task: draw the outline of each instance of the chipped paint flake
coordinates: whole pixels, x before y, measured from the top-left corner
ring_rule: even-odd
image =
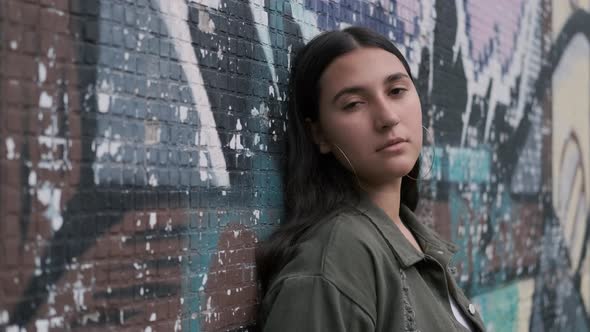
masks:
[[[9,321],[9,314],[6,310],[2,310],[0,313],[0,324],[7,324]]]
[[[47,77],[47,70],[45,65],[41,62],[39,62],[38,67],[38,82],[40,83],[44,83]]]
[[[51,108],[53,105],[53,98],[45,91],[43,91],[40,96],[39,101],[39,106],[43,108]]]
[[[210,34],[214,34],[215,32],[215,25],[213,21],[210,17],[208,12],[204,10],[199,10],[199,19],[198,28],[203,32]]]
[[[73,297],[75,304],[77,310],[85,310],[86,308],[84,301],[84,294],[87,290],[83,285],[81,281],[82,280],[77,280],[73,285],[72,291],[73,293]]]
[[[109,111],[110,103],[110,96],[107,94],[102,92],[97,94],[98,107],[98,111],[101,113],[106,113]]]
[[[157,222],[157,216],[155,212],[150,212],[149,217],[149,223],[150,229],[154,229],[155,226]]]
[[[49,329],[49,321],[45,319],[40,319],[35,322],[35,327],[36,325],[37,332],[47,332]]]
[[[188,107],[184,106],[180,106],[179,109],[179,117],[181,122],[186,122],[188,118]]]
[[[151,173],[148,182],[150,186],[154,187],[158,186],[158,180],[154,173]]]
[[[43,214],[45,218],[51,222],[51,227],[53,231],[58,231],[62,226],[63,222],[63,218],[61,214],[60,206],[62,190],[59,188],[55,188],[54,185],[48,182],[43,182],[42,188],[37,189],[37,198],[43,205],[48,207]]]
[[[234,150],[240,150],[244,149],[244,147],[241,142],[241,135],[239,134],[233,134],[231,139],[229,143],[229,147]]]
[[[15,145],[14,141],[12,137],[7,137],[5,142],[7,150],[7,159],[10,160],[14,160],[16,157],[15,149]]]

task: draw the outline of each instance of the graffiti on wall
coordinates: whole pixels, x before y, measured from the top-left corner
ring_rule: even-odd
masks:
[[[420,212],[425,221],[462,248],[455,258],[460,283],[479,306],[487,326],[491,331],[586,330],[590,327],[590,253],[588,224],[590,145],[589,10],[575,1],[565,4],[551,0],[486,2],[482,1],[280,1],[139,1],[135,3],[103,0],[94,4],[73,1],[47,8],[11,0],[4,5],[12,18],[0,16],[3,36],[2,105],[2,143],[1,238],[5,263],[0,264],[4,299],[0,304],[0,326],[28,329],[137,326],[143,329],[207,331],[245,328],[255,319],[256,295],[253,254],[255,245],[281,220],[279,161],[285,124],[286,83],[292,53],[320,31],[356,24],[370,27],[394,40],[409,60],[422,100],[426,123],[435,139],[424,151],[435,150],[432,171],[423,184]],[[36,17],[47,30],[38,36],[40,47],[31,45]]]

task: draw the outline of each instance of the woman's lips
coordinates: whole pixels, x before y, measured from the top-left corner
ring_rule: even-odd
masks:
[[[382,145],[376,150],[377,152],[384,151],[395,151],[400,149],[407,140],[402,138],[397,137],[387,141],[387,142]]]

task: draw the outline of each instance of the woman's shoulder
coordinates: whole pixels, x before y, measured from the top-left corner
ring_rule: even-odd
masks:
[[[391,262],[383,256],[388,247],[380,234],[366,217],[355,209],[347,209],[328,217],[307,239],[300,244],[296,255],[277,276],[271,287],[279,287],[282,282],[291,278],[317,276],[327,280],[348,296],[368,305],[375,299],[375,285],[376,273],[382,269],[383,262]]]
[[[378,232],[364,215],[354,209],[345,209],[329,216],[319,222],[319,226],[312,230],[299,245],[297,254],[287,267],[291,267],[283,273],[306,272],[312,272],[318,274],[324,274],[335,268],[341,267],[342,263],[346,263],[353,259],[367,258],[376,250],[384,244]]]

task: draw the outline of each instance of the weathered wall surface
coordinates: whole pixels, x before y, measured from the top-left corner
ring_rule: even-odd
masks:
[[[218,331],[245,328],[253,323],[256,300],[253,253],[255,244],[276,226],[282,211],[279,165],[284,125],[286,82],[292,52],[320,31],[355,24],[368,26],[390,37],[408,57],[422,97],[426,124],[434,137],[425,148],[423,197],[419,210],[425,221],[462,247],[456,257],[457,279],[477,304],[490,331],[590,331],[590,233],[589,229],[590,183],[590,2],[581,0],[484,1],[419,0],[375,1],[193,0],[1,0],[0,13],[0,328],[9,331],[104,329]]]

